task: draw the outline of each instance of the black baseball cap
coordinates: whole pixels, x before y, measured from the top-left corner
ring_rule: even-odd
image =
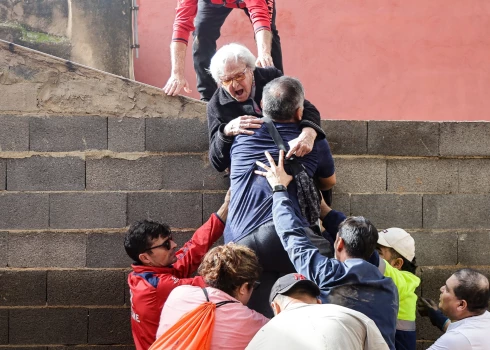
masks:
[[[282,294],[286,293],[294,287],[299,286],[306,288],[311,291],[314,296],[317,297],[320,295],[320,290],[318,286],[313,281],[306,279],[306,277],[300,274],[296,273],[290,273],[278,279],[272,287],[270,296],[269,300],[270,304],[278,294]]]

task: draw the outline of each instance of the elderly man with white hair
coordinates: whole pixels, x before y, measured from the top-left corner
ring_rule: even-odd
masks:
[[[223,171],[230,166],[230,149],[235,136],[239,134],[253,135],[255,129],[260,128],[262,123],[262,113],[261,104],[263,89],[268,82],[283,75],[281,71],[273,67],[261,68],[255,65],[256,59],[249,49],[239,44],[228,44],[219,49],[212,59],[209,72],[219,86],[207,106],[207,114],[209,130],[210,145],[209,156],[211,163],[216,170]],[[300,123],[302,131],[298,137],[290,142],[291,148],[287,155],[289,157],[294,154],[300,158],[313,150],[315,139],[324,139],[325,135],[320,125],[320,112],[308,101],[304,99],[304,108],[303,117]]]

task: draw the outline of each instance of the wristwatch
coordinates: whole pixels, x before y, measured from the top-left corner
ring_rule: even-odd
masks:
[[[287,191],[287,187],[283,185],[279,184],[280,185],[276,185],[273,187],[273,191],[274,193],[277,192],[282,192]]]

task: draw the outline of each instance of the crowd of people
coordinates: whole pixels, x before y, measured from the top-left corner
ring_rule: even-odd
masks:
[[[475,269],[465,268],[453,273],[441,288],[439,302],[417,296],[416,291],[421,282],[416,273],[415,240],[403,229],[394,227],[379,231],[369,219],[361,216],[349,216],[331,208],[329,194],[336,181],[334,161],[320,122],[320,112],[306,98],[300,80],[283,75],[280,41],[275,24],[275,0],[181,0],[178,5],[172,45],[172,75],[164,88],[165,94],[174,95],[189,87],[184,77],[184,59],[189,33],[194,29],[194,64],[202,100],[206,101],[210,143],[209,158],[215,170],[229,172],[230,188],[222,205],[182,248],[177,249],[170,228],[165,224],[147,220],[132,223],[125,237],[125,249],[134,262],[128,280],[131,296],[131,323],[136,350],[189,349],[378,349],[416,350],[416,322],[417,311],[445,333],[429,349],[490,349],[489,280]],[[216,42],[221,26],[233,7],[245,10],[253,25],[259,54],[257,58],[246,47],[236,44],[225,45],[216,52]],[[211,248],[222,235],[226,244]]]

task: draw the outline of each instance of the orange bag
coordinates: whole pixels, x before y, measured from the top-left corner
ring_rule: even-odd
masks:
[[[148,350],[209,350],[214,327],[215,315],[216,308],[228,303],[234,303],[237,301],[225,301],[215,304],[209,301],[207,291],[203,288],[207,301],[199,306],[195,309],[185,314],[171,327],[154,342]]]

